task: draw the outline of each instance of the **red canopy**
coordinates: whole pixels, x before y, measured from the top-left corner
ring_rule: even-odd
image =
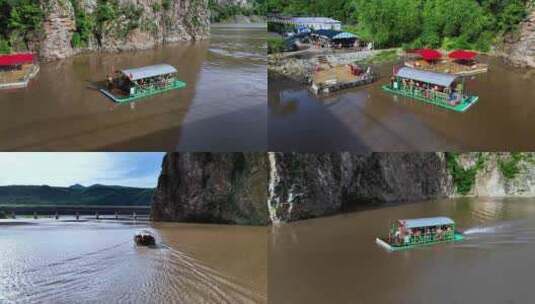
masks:
[[[29,63],[33,62],[35,56],[31,53],[19,53],[21,54],[0,55],[0,66],[7,66],[20,64]]]
[[[470,51],[460,50],[455,50],[457,51],[450,52],[448,56],[450,58],[458,60],[471,60],[478,55],[478,53]]]
[[[416,52],[421,55],[424,60],[429,61],[436,60],[442,58],[442,54],[438,51],[433,49],[421,49]]]

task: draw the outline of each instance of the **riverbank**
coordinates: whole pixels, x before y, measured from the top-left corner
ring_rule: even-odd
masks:
[[[318,57],[321,56],[333,66],[350,64],[355,63],[377,63],[384,62],[385,58],[388,60],[395,60],[399,57],[399,51],[396,49],[361,51],[356,52],[352,51],[339,51],[324,49],[309,49],[295,52],[268,54],[268,78],[290,78],[301,83],[308,83],[309,79],[318,63]],[[398,52],[397,56],[391,56],[393,50]]]

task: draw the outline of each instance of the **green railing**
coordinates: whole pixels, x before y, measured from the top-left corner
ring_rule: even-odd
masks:
[[[415,245],[429,243],[443,241],[454,240],[454,231],[448,231],[450,232],[445,232],[440,235],[436,234],[426,234],[418,236],[411,236],[408,244],[404,244],[407,245]]]
[[[413,97],[421,99],[425,99],[429,101],[434,103],[438,103],[446,105],[451,106],[449,95],[445,93],[429,89],[421,89],[417,87],[413,86],[408,86],[399,84],[400,89],[399,90],[403,92],[410,97]]]

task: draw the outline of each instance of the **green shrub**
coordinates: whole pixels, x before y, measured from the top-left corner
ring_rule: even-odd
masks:
[[[7,54],[11,53],[11,48],[8,42],[9,41],[3,40],[1,37],[0,40],[0,54]]]
[[[446,153],[447,166],[449,171],[452,176],[454,185],[455,185],[457,192],[464,195],[471,191],[472,188],[475,183],[475,178],[479,170],[483,168],[485,161],[485,159],[482,153],[479,153],[475,165],[469,168],[464,168],[458,164],[458,153]]]
[[[271,37],[267,39],[268,48],[268,52],[269,54],[276,53],[280,53],[285,51],[285,42],[283,38],[277,37]]]
[[[165,10],[169,10],[171,7],[171,0],[162,0],[162,6],[164,9]]]
[[[498,162],[499,169],[502,175],[507,179],[513,179],[520,171],[519,164],[522,159],[522,154],[520,153],[511,153],[511,157],[507,159],[499,159]]]
[[[79,4],[79,0],[70,0],[74,10],[75,14],[75,19],[76,29],[71,40],[72,46],[76,48],[81,47],[87,46],[87,45],[93,34],[94,29],[95,25],[92,17],[87,15],[81,8]]]

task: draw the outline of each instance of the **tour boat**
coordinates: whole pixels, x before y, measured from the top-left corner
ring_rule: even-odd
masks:
[[[464,78],[456,75],[427,71],[406,67],[402,67],[395,72],[389,84],[383,86],[383,90],[387,92],[404,96],[418,100],[458,112],[463,112],[467,110],[478,101],[479,97],[466,94],[464,86]]]
[[[460,241],[464,239],[463,234],[456,230],[456,225],[454,221],[447,217],[432,217],[428,218],[402,219],[395,222],[392,226],[387,236],[376,238],[376,243],[381,246],[389,250],[394,251],[412,248],[416,247],[441,243]]]
[[[154,246],[156,243],[155,238],[151,233],[151,232],[147,230],[143,230],[138,232],[137,232],[134,237],[134,242],[139,246]]]
[[[176,89],[180,89],[186,87],[186,83],[177,79],[177,71],[173,66],[166,64],[158,64],[156,65],[117,71],[112,75],[108,76],[107,84],[107,89],[101,89],[100,91],[115,102],[120,103],[130,102],[142,98],[161,93]]]

